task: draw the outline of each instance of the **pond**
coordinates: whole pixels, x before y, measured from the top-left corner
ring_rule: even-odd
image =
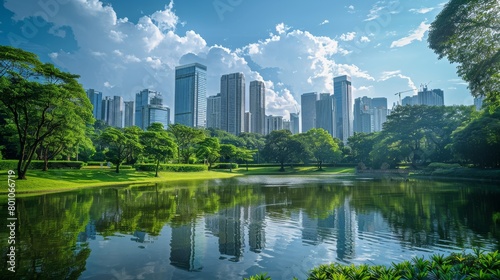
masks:
[[[376,264],[387,265],[416,257],[465,251],[470,252],[473,247],[493,251],[500,249],[500,188],[496,185],[472,182],[399,181],[375,180],[344,176],[252,176],[220,180],[182,182],[141,186],[102,188],[18,198],[16,245],[16,273],[8,272],[4,261],[2,275],[15,279],[239,279],[263,272],[275,279],[304,279],[311,268],[320,264],[335,262],[346,264]],[[7,254],[7,230],[2,230],[0,239],[3,256]],[[0,218],[6,221],[6,203],[2,203]]]

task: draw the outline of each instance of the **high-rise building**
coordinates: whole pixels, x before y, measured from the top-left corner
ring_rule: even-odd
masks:
[[[428,90],[426,86],[424,86],[418,93],[418,104],[420,105],[437,106],[444,106],[444,94],[443,90],[439,89],[436,89]]]
[[[168,128],[170,124],[170,109],[168,106],[158,105],[149,105],[146,111],[147,111],[147,118],[145,124],[145,129],[151,125],[153,123],[160,123],[163,125],[164,129],[168,129]]]
[[[221,129],[226,131],[234,135],[238,135],[243,132],[244,126],[245,100],[245,78],[243,73],[233,73],[224,75],[221,78],[220,90],[221,92]]]
[[[279,130],[283,130],[283,117],[281,116],[276,116],[268,115],[267,117],[266,115],[265,129],[266,135],[270,134],[272,131]]]
[[[93,115],[96,120],[102,120],[102,104],[103,96],[102,92],[96,91],[93,89],[89,89],[87,90],[86,91],[87,97],[88,97],[93,107]]]
[[[332,137],[334,133],[334,113],[335,109],[334,105],[335,105],[333,97],[328,93],[321,93],[319,96],[319,100],[316,101],[316,128],[322,128],[328,132]]]
[[[408,105],[418,105],[419,103],[418,99],[418,95],[415,95],[411,96],[407,96],[402,99],[402,104],[403,106]]]
[[[292,134],[296,134],[300,133],[299,126],[299,114],[297,113],[290,113],[290,132],[291,130]]]
[[[315,128],[316,118],[316,102],[318,99],[318,94],[315,92],[311,92],[309,93],[305,93],[301,95],[301,102],[302,124],[302,132],[304,133],[313,128]]]
[[[110,125],[115,127],[122,128],[124,127],[124,105],[123,98],[120,96],[115,96],[113,97],[112,110],[112,115],[113,113],[112,121]]]
[[[101,109],[102,109],[101,113],[102,119],[106,124],[111,125],[113,116],[112,110],[113,106],[113,100],[111,97],[107,96],[105,96],[102,100],[102,104]]]
[[[148,126],[144,127],[143,116],[147,113],[143,112],[146,107],[151,104],[151,99],[153,99],[156,95],[160,94],[156,91],[154,91],[149,89],[145,89],[140,92],[136,94],[135,105],[135,125],[141,128],[142,129],[146,129],[147,127]]]
[[[206,78],[207,66],[197,63],[185,65],[176,67],[175,72],[175,111],[174,122],[177,123],[192,127],[205,127],[206,109]]]
[[[219,92],[217,95],[213,96],[209,96],[207,99],[207,115],[206,119],[207,121],[207,128],[212,128],[221,129],[221,96]]]
[[[334,80],[334,88],[335,110],[335,131],[334,136],[342,141],[346,144],[349,136],[353,136],[353,108],[352,99],[351,80],[350,76],[344,75],[343,76],[335,77]]]
[[[265,84],[261,81],[251,81],[249,89],[249,99],[250,101],[249,108],[251,115],[251,122],[252,126],[250,131],[254,133],[264,134],[265,126]]]
[[[388,113],[387,106],[387,98],[369,98],[365,96],[364,97],[356,98],[354,104],[354,132],[370,133],[380,131],[382,130],[382,124],[386,121]]]
[[[135,105],[134,101],[125,101],[124,104],[125,109],[124,110],[124,127],[130,127],[135,125],[135,109],[134,105]]]
[[[251,132],[251,128],[253,127],[252,122],[252,113],[248,112],[245,112],[244,121],[244,132]]]

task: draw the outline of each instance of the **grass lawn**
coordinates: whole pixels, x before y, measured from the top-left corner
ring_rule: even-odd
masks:
[[[17,194],[28,193],[36,193],[55,192],[72,190],[82,188],[117,185],[128,185],[136,183],[145,183],[164,182],[180,180],[213,179],[224,178],[228,178],[245,175],[304,175],[327,174],[354,174],[354,168],[338,167],[326,167],[323,171],[319,171],[314,167],[299,167],[291,168],[287,166],[284,172],[280,172],[278,167],[250,167],[247,172],[245,167],[241,167],[230,172],[229,170],[194,172],[160,172],[158,177],[154,177],[154,172],[141,172],[130,169],[122,170],[118,174],[114,172],[114,169],[88,168],[78,170],[70,169],[57,169],[45,171],[35,170],[28,171],[27,180],[15,180]],[[0,176],[7,183],[7,171],[0,171]],[[7,188],[0,188],[0,193],[7,193]]]
[[[29,170],[27,176],[27,180],[15,180],[17,193],[38,192],[49,192],[66,191],[80,188],[116,185],[127,185],[137,183],[148,183],[183,180],[228,178],[241,175],[236,173],[210,171],[198,172],[159,172],[159,177],[154,177],[154,172],[140,172],[133,170],[121,170],[118,174],[114,172],[114,169],[97,169],[65,170],[60,169],[56,170],[49,170],[45,172],[37,170]],[[7,172],[3,170],[0,174],[7,182]],[[8,188],[1,188],[0,193],[6,193]]]

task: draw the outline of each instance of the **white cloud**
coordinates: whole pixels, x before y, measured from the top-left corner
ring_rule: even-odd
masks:
[[[320,23],[320,25],[324,25],[329,23],[329,20],[324,20],[324,21]]]
[[[276,25],[276,30],[278,33],[279,34],[283,34],[287,32],[290,28],[291,27],[287,26],[283,23],[280,23]]]
[[[343,33],[340,37],[340,40],[345,41],[351,41],[355,38],[356,34],[356,32],[349,32],[344,34]]]
[[[370,10],[365,20],[363,21],[371,21],[376,19],[380,16],[380,12],[385,8],[376,4],[370,9]]]
[[[361,42],[366,43],[372,41],[366,36],[362,36],[360,39]]]
[[[381,76],[378,81],[379,82],[385,81],[389,79],[396,78],[398,78],[406,80],[407,82],[408,87],[414,90],[414,94],[415,92],[416,94],[417,88],[412,80],[409,76],[404,76],[406,75],[401,74],[401,70],[396,70],[392,71],[386,71],[382,72]]]
[[[419,9],[413,8],[408,11],[419,14],[425,14],[430,12],[434,10],[436,8],[434,7],[430,7],[426,8],[424,7],[422,8],[417,8]]]
[[[175,28],[178,22],[178,16],[172,11],[174,2],[172,0],[167,7],[166,5],[164,10],[157,11],[151,15],[151,19],[155,22],[159,29],[163,31],[171,30],[175,30]]]
[[[422,41],[426,31],[428,31],[430,24],[427,24],[425,21],[420,24],[418,28],[414,30],[407,36],[392,42],[391,44],[391,48],[405,46],[416,40],[421,41]]]
[[[351,64],[352,65],[346,64],[336,64],[335,67],[336,72],[340,75],[348,75],[352,77],[357,77],[362,78],[368,80],[375,81],[375,79],[369,74],[365,71],[362,71],[358,66]]]
[[[111,85],[107,80],[106,82],[104,82],[103,86],[106,88],[113,88],[114,86],[115,85]]]

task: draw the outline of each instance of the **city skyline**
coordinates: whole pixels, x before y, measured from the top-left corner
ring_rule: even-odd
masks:
[[[257,1],[252,5],[246,2],[231,3],[225,10],[211,2],[201,3],[194,8],[187,3],[180,2],[161,4],[147,0],[139,6],[113,0],[105,1],[54,2],[56,6],[47,7],[33,0],[20,2],[7,0],[1,9],[3,36],[0,43],[22,48],[37,53],[43,61],[50,62],[64,70],[81,75],[80,82],[87,88],[95,88],[107,96],[122,96],[124,100],[132,100],[137,92],[145,88],[164,93],[164,103],[174,107],[175,82],[175,66],[198,62],[207,66],[210,71],[207,75],[207,97],[218,93],[219,84],[218,79],[222,74],[242,72],[249,81],[255,80],[264,81],[266,88],[266,113],[288,117],[300,103],[300,94],[307,92],[333,92],[333,77],[346,74],[352,76],[354,98],[365,96],[372,98],[378,96],[387,98],[389,107],[397,101],[396,92],[413,89],[408,95],[416,94],[421,83],[447,91],[444,104],[473,104],[473,100],[463,81],[457,77],[455,66],[441,60],[427,47],[426,38],[429,25],[443,6],[427,0],[417,3],[397,1],[380,1],[376,3],[318,1],[313,4],[287,5]],[[249,25],[238,19],[248,18],[255,11],[260,11],[266,15],[261,21]],[[47,15],[36,20],[35,15]]]

